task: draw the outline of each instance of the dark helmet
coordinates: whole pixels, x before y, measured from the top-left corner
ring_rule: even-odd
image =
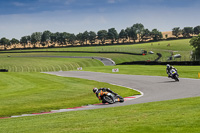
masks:
[[[95,94],[98,90],[98,88],[93,88],[93,91]]]

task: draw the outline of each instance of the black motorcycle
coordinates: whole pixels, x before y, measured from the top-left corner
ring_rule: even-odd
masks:
[[[100,98],[101,96],[102,103],[107,103],[112,104],[116,102],[124,102],[124,98],[118,95],[115,95],[109,92],[103,92],[101,93],[100,94]]]

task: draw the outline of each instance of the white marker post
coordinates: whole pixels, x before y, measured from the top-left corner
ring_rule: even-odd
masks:
[[[119,72],[119,69],[117,68],[113,69],[112,68],[112,72]]]
[[[82,67],[78,67],[80,68],[77,68],[77,70],[82,70]]]

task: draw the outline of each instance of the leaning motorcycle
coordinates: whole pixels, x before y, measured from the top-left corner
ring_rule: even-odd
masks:
[[[175,80],[175,81],[179,81],[179,76],[176,70],[172,69],[170,72],[171,74],[171,78]]]
[[[107,103],[112,104],[116,102],[124,102],[124,101],[123,97],[119,96],[120,95],[115,95],[111,93],[107,92],[100,92],[98,95],[100,100],[101,98],[102,102],[103,103]]]

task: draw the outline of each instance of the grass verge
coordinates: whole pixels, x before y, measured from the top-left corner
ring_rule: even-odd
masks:
[[[159,76],[167,76],[166,71],[166,66],[162,65],[119,65],[115,66],[111,66],[95,67],[94,67],[82,69],[85,71],[102,72],[107,73],[120,74],[138,75],[142,75]],[[198,72],[200,72],[200,66],[175,66],[173,67],[177,68],[178,72],[180,76],[180,78],[192,78],[197,79],[198,77]],[[119,69],[119,72],[113,73],[112,70],[112,69],[117,68]]]
[[[13,55],[17,55],[15,54],[14,54],[10,57],[9,57],[1,55],[0,62],[0,69],[8,69],[9,72],[35,72],[54,71],[58,71],[63,70],[61,71],[77,70],[78,67],[83,67],[99,66],[103,66],[103,63],[98,60],[91,59],[75,58],[64,58],[38,57],[12,57]],[[31,56],[28,54],[22,54],[25,56]]]
[[[100,133],[133,133],[131,132],[140,133],[156,133],[154,132],[163,133],[187,133],[191,132],[194,133],[198,133],[200,129],[200,118],[199,120],[200,112],[200,97],[196,97],[194,98],[190,98],[174,100],[158,102],[147,103],[120,107],[100,109],[71,112],[69,112],[52,114],[35,116],[15,118],[5,119],[0,120],[1,121],[0,130],[7,133],[17,132],[42,133],[46,132],[57,133],[62,133],[66,132],[75,133],[95,133],[93,132]]]

